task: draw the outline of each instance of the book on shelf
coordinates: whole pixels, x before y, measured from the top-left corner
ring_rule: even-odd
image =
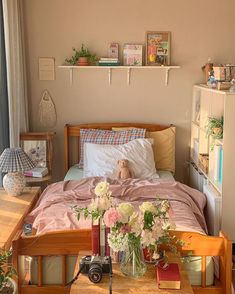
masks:
[[[120,66],[120,62],[99,62],[99,66]]]
[[[180,274],[179,267],[177,263],[169,263],[166,267],[161,263],[160,265],[156,266],[156,276],[159,289],[180,289],[181,285],[181,279]]]
[[[36,167],[31,170],[23,172],[25,173],[23,174],[27,177],[38,177],[38,178],[46,176],[48,173],[48,169],[45,167]]]
[[[118,62],[119,61],[118,58],[111,58],[107,57],[104,57],[100,58],[99,62]]]

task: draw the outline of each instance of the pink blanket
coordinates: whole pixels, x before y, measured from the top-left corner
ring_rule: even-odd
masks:
[[[80,180],[64,181],[53,184],[47,187],[42,194],[34,210],[30,213],[26,219],[27,222],[31,223],[36,230],[37,234],[50,231],[63,230],[70,230],[90,226],[90,220],[86,220],[82,219],[78,222],[72,209],[73,205],[86,206],[89,204],[91,199],[95,196],[94,191],[95,186],[101,181],[106,180],[110,183],[110,188],[114,199],[117,203],[125,201],[132,203],[135,207],[144,201],[152,201],[156,200],[156,195],[162,199],[169,199],[173,213],[172,216],[176,224],[178,230],[195,231],[206,234],[207,230],[203,212],[206,202],[205,196],[200,192],[185,185],[178,182],[171,182],[151,181],[135,179],[130,179],[123,181],[106,179],[99,177],[93,177]]]

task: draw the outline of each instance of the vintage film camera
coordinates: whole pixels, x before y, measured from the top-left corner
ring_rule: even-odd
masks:
[[[111,257],[109,256],[102,257],[100,256],[85,256],[81,258],[80,263],[80,269],[81,273],[86,274],[87,274],[91,282],[95,283],[99,283],[102,279],[102,275],[105,274],[112,275],[112,266]]]

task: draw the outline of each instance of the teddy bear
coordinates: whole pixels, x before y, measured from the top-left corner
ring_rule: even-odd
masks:
[[[128,162],[129,163],[127,159],[120,159],[122,160],[118,160],[119,171],[118,172],[118,178],[121,179],[126,180],[124,179],[132,178],[133,175],[128,166]]]

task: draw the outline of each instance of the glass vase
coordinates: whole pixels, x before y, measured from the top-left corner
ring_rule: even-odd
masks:
[[[140,244],[140,240],[137,240],[133,241],[129,241],[128,246],[128,247],[123,253],[121,261],[121,270],[124,275],[131,277],[139,277],[144,275],[146,271],[146,265],[144,261],[143,252],[142,248]]]

